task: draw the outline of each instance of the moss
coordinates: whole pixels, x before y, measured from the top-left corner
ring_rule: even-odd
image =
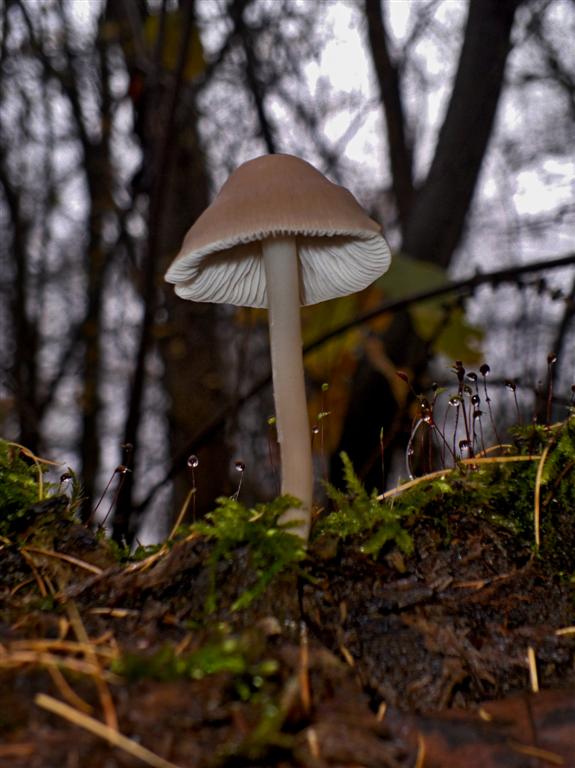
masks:
[[[38,457],[27,448],[11,442],[0,440],[0,536],[16,541],[20,541],[32,524],[36,528],[39,520],[44,527],[55,520],[62,520],[64,516],[71,520],[78,502],[80,490],[74,474],[69,470],[66,476],[72,483],[72,492],[70,497],[60,494],[60,486],[54,483],[45,482],[45,474],[49,466],[54,463]]]
[[[14,529],[20,528],[26,524],[29,509],[42,498],[39,486],[39,478],[41,470],[35,462],[24,458],[24,454],[19,446],[0,440],[0,535],[9,537]]]
[[[164,646],[152,654],[142,654],[128,653],[113,662],[112,670],[133,682],[143,679],[151,679],[159,681],[170,681],[183,678],[197,680],[214,675],[227,674],[231,679],[231,686],[236,697],[244,701],[250,700],[260,690],[265,679],[275,674],[279,666],[276,660],[264,657],[263,636],[256,632],[246,632],[241,635],[232,635],[227,625],[220,625],[218,631],[206,642],[190,653],[180,654],[170,645]]]
[[[346,491],[339,490],[330,484],[326,484],[326,492],[336,509],[321,520],[313,533],[317,537],[328,534],[344,539],[353,538],[357,540],[363,552],[376,556],[385,544],[395,544],[402,552],[409,554],[413,549],[413,541],[404,524],[405,519],[420,507],[412,506],[415,500],[412,496],[409,504],[383,504],[379,501],[377,491],[367,492],[354,471],[349,457],[343,452],[341,458],[343,463]]]
[[[214,511],[208,514],[205,520],[193,524],[189,530],[203,535],[213,543],[210,559],[212,585],[206,600],[206,609],[208,613],[215,611],[217,595],[216,573],[219,561],[230,559],[238,547],[246,547],[249,554],[249,563],[255,574],[255,583],[238,597],[232,606],[232,610],[239,610],[246,607],[262,594],[276,577],[289,571],[301,573],[298,566],[306,556],[305,545],[301,538],[289,532],[289,527],[280,525],[278,521],[283,512],[298,504],[297,500],[285,495],[267,504],[261,504],[249,509],[233,498],[220,498]]]
[[[255,629],[234,635],[226,624],[220,626],[209,638],[190,653],[177,653],[172,646],[164,646],[153,654],[126,654],[112,663],[112,670],[132,682],[149,679],[166,682],[182,679],[192,681],[210,679],[210,691],[220,689],[225,699],[248,705],[247,709],[242,710],[253,725],[241,741],[217,745],[216,750],[217,762],[245,758],[258,761],[272,750],[291,749],[295,738],[282,730],[290,709],[291,695],[286,696],[286,687],[282,687],[284,675],[279,662],[267,652],[265,633]],[[294,681],[288,681],[287,685],[289,695]]]
[[[415,525],[425,519],[432,521],[433,527],[440,532],[446,546],[456,533],[461,515],[477,517],[515,537],[518,545],[530,549],[556,570],[569,574],[574,572],[575,532],[575,416],[571,415],[567,420],[552,427],[534,425],[513,429],[514,447],[504,456],[483,458],[422,477],[389,494],[381,501],[376,491],[367,492],[355,474],[349,458],[342,453],[346,491],[341,491],[328,484],[327,493],[335,508],[318,523],[314,532],[316,538],[326,534],[348,541],[363,552],[377,558],[382,551],[395,547],[408,556],[413,550],[412,532]],[[535,509],[537,499],[539,504],[541,546],[535,550]]]

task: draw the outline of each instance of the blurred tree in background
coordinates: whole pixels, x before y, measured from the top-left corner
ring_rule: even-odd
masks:
[[[148,510],[156,510],[156,533],[169,525],[170,493],[181,499],[191,480],[186,457],[198,454],[196,513],[207,510],[216,496],[234,491],[234,460],[247,463],[242,493],[269,497],[275,490],[270,388],[259,386],[269,371],[263,314],[177,300],[162,276],[188,229],[229,174],[241,162],[267,151],[302,155],[336,181],[349,187],[383,227],[397,255],[391,272],[365,293],[303,311],[306,339],[315,339],[386,300],[440,284],[448,278],[517,265],[573,250],[575,103],[575,5],[569,0],[425,0],[411,4],[369,0],[11,0],[3,5],[0,23],[0,366],[0,425],[5,435],[74,465],[84,481],[86,519],[115,466],[127,465],[114,522],[115,537],[132,539]],[[409,436],[413,397],[394,372],[403,369],[418,392],[430,386],[431,376],[447,381],[453,358],[477,366],[482,353],[504,361],[503,377],[521,377],[526,391],[535,387],[549,351],[560,354],[554,373],[559,383],[571,382],[574,364],[562,351],[573,337],[575,286],[571,269],[502,287],[484,287],[462,305],[429,304],[382,316],[318,348],[308,359],[311,420],[327,412],[316,447],[324,466],[344,448],[369,484],[381,484],[381,444],[390,455]]]

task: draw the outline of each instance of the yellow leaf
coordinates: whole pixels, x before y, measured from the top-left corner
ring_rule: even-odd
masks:
[[[447,308],[439,306],[436,302],[427,302],[412,308],[411,315],[416,331],[421,338],[432,342],[433,351],[454,360],[460,360],[465,363],[472,364],[478,364],[483,359],[481,344],[484,332],[468,323],[461,308]]]
[[[482,331],[468,323],[461,308],[446,308],[446,297],[442,297],[411,305],[409,311],[416,333],[425,341],[432,341],[433,352],[445,355],[451,359],[457,359],[473,364],[480,362]],[[413,259],[398,253],[393,258],[389,271],[378,280],[377,284],[389,299],[399,299],[411,294],[434,289],[448,284],[449,280],[447,272],[442,268],[434,264]]]

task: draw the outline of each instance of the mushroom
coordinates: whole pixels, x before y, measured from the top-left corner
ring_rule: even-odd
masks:
[[[291,531],[307,541],[310,527],[313,486],[311,434],[307,411],[301,337],[300,307],[356,292],[366,287],[388,269],[390,252],[377,223],[369,218],[349,191],[330,182],[310,164],[294,156],[277,154],[259,157],[243,164],[230,176],[211,205],[196,221],[185,237],[181,250],[168,270],[165,279],[174,284],[177,295],[189,300],[268,308],[275,411],[281,464],[281,492],[301,500],[301,507],[288,510],[279,520],[290,525]]]

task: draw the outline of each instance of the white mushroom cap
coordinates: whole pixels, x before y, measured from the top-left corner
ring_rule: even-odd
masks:
[[[267,307],[268,303],[261,245],[262,240],[276,236],[292,236],[296,238],[300,267],[300,304],[307,305],[353,293],[365,288],[389,268],[390,252],[377,223],[369,218],[348,190],[329,181],[309,163],[290,155],[275,154],[259,157],[240,166],[229,178],[209,208],[200,216],[186,235],[182,248],[165,276],[166,281],[175,284],[175,291],[181,298],[204,302],[227,303],[240,306]]]

